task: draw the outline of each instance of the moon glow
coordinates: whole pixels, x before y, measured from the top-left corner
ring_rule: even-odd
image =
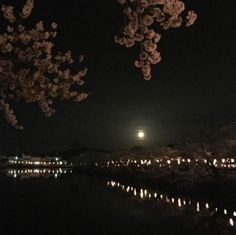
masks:
[[[139,139],[143,139],[145,137],[145,133],[143,131],[139,131],[138,133],[138,137]]]

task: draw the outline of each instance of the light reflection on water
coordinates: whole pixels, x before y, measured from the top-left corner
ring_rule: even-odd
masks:
[[[13,168],[11,169],[9,168],[5,170],[6,175],[13,178],[25,179],[34,178],[44,177],[45,178],[52,177],[57,178],[63,175],[70,174],[72,173],[72,169],[66,168],[23,168],[19,169]]]
[[[215,206],[214,203],[206,201],[202,201],[192,200],[186,198],[176,197],[170,197],[170,196],[166,194],[160,193],[145,189],[141,188],[137,188],[129,185],[125,185],[120,183],[116,181],[107,181],[107,186],[113,188],[115,188],[121,190],[126,193],[128,193],[132,196],[138,198],[142,200],[146,199],[147,200],[151,200],[154,202],[158,202],[161,204],[170,205],[168,206],[173,206],[179,209],[190,209],[192,212],[197,213],[202,213],[202,214],[211,216],[215,214],[216,214],[222,218],[226,226],[228,226],[235,227],[236,219],[236,209],[232,210],[233,209],[219,207]]]

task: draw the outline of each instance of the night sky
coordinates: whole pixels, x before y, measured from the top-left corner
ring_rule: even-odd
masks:
[[[203,126],[219,126],[236,120],[236,76],[235,25],[236,21],[235,0],[186,0],[188,9],[194,9],[198,14],[198,19],[193,27],[187,28],[175,29],[163,32],[159,50],[162,54],[162,63],[153,67],[153,79],[148,82],[144,81],[140,72],[132,64],[138,53],[138,48],[124,48],[114,43],[114,36],[120,31],[123,24],[122,10],[116,0],[69,0],[65,1],[51,0],[36,1],[36,6],[31,21],[43,19],[47,22],[54,21],[59,24],[59,35],[56,40],[57,49],[71,49],[75,55],[85,54],[85,64],[89,70],[86,80],[85,89],[93,93],[84,103],[56,103],[57,113],[51,118],[45,118],[37,106],[20,104],[16,105],[18,117],[25,127],[23,132],[16,131],[6,123],[2,116],[0,120],[0,141],[2,146],[14,149],[17,143],[25,150],[36,151],[51,149],[65,148],[71,145],[74,141],[78,141],[84,146],[104,148],[125,148],[140,144],[144,146],[164,145],[178,141],[185,132],[192,128]],[[146,139],[140,142],[135,135],[140,128],[146,132]]]

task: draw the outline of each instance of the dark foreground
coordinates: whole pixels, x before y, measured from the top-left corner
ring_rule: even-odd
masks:
[[[0,176],[0,222],[1,234],[5,235],[20,234],[51,234],[55,235],[84,234],[115,234],[119,235],[132,234],[142,234],[175,235],[179,234],[184,235],[199,235],[236,234],[235,225],[236,217],[233,217],[234,205],[227,207],[227,215],[222,214],[224,210],[224,205],[212,205],[211,202],[201,201],[199,211],[196,208],[198,202],[185,198],[172,197],[164,193],[154,192],[142,189],[123,182],[117,182],[94,176],[90,176],[82,174],[70,175],[64,175],[58,178],[51,177],[47,178],[38,178],[21,180],[8,177],[2,173]],[[215,212],[216,206],[219,211]]]

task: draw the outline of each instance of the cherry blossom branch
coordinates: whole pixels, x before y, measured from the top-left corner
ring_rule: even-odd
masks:
[[[4,33],[0,34],[0,107],[8,123],[19,129],[23,129],[23,126],[19,124],[13,110],[10,106],[9,101],[14,102],[21,100],[27,103],[37,103],[45,116],[51,116],[55,111],[53,104],[53,99],[58,98],[65,100],[71,100],[75,102],[80,102],[86,99],[90,94],[78,90],[84,83],[83,79],[87,72],[87,68],[80,68],[84,57],[81,55],[78,62],[79,68],[77,72],[71,72],[70,66],[75,63],[70,50],[64,53],[55,51],[54,39],[57,35],[57,24],[53,22],[50,28],[46,30],[43,21],[38,21],[34,28],[26,28],[22,23],[31,15],[34,5],[34,0],[27,0],[19,14],[15,14],[13,6],[1,5],[2,13],[6,21],[6,29]]]
[[[123,46],[128,47],[132,47],[138,44],[140,48],[140,52],[139,57],[135,62],[135,66],[141,70],[145,80],[151,80],[151,66],[161,62],[161,57],[160,53],[158,50],[158,44],[162,36],[153,29],[159,26],[165,30],[172,28],[179,28],[183,23],[187,26],[192,26],[197,18],[196,12],[192,11],[188,11],[187,15],[184,20],[181,16],[185,9],[185,5],[183,1],[177,0],[117,0],[122,6],[125,20],[125,24],[123,30],[121,34],[115,37],[115,42]]]

